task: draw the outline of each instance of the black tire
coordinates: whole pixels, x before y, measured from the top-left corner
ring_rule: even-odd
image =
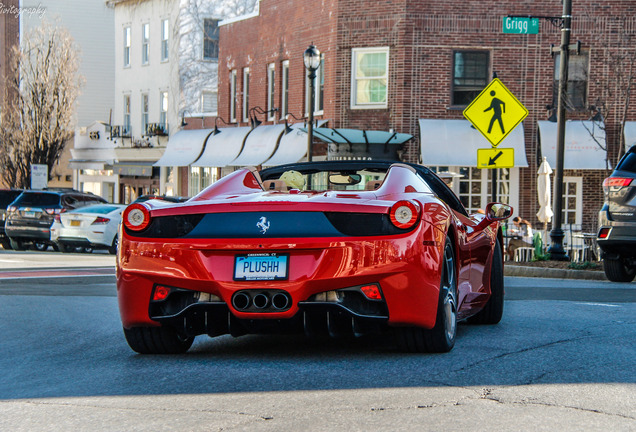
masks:
[[[503,315],[504,305],[504,278],[502,252],[499,242],[496,242],[493,253],[490,282],[491,295],[488,301],[482,310],[467,320],[471,324],[496,324],[500,322]]]
[[[92,253],[94,249],[92,248],[94,247],[83,247],[82,250],[83,253]]]
[[[17,251],[22,251],[27,249],[24,242],[20,240],[18,240],[10,239],[10,244],[11,248]]]
[[[442,272],[440,284],[440,292],[435,325],[431,330],[418,327],[402,327],[396,329],[398,346],[402,351],[420,353],[424,352],[435,353],[449,352],[455,344],[457,323],[457,282],[454,251],[451,241],[447,238],[445,245],[442,266]]]
[[[75,251],[75,248],[67,244],[63,243],[58,243],[59,250],[60,250],[64,253],[70,253]]]
[[[633,281],[636,274],[636,268],[626,266],[621,259],[612,259],[605,258],[603,261],[603,268],[606,276],[608,280],[615,282],[629,282]]]
[[[51,245],[52,247],[55,252],[60,252],[60,247],[55,243],[54,243]]]
[[[142,354],[177,354],[184,353],[190,348],[194,341],[194,337],[186,338],[181,337],[172,327],[134,327],[129,329],[123,328],[128,345],[136,352]]]
[[[10,250],[12,249],[10,240],[8,239],[6,239],[2,241],[1,244],[4,250]]]
[[[114,255],[117,253],[117,243],[118,239],[117,235],[116,235],[113,240],[112,244],[111,245],[108,249],[109,254]]]

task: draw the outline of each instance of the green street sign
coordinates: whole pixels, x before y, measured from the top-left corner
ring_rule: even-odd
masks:
[[[503,17],[503,34],[538,34],[539,30],[539,18],[521,17]]]

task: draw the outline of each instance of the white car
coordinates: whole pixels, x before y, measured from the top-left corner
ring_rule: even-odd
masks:
[[[122,212],[127,205],[115,204],[96,204],[56,215],[55,221],[51,227],[51,241],[58,246],[62,252],[71,252],[81,249],[85,252],[90,252],[94,249],[108,249],[109,253],[115,254],[117,250],[117,234]]]

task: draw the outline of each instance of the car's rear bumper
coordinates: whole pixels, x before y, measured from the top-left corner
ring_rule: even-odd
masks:
[[[5,230],[6,234],[9,238],[18,239],[39,240],[50,241],[50,227],[30,227],[20,226],[18,227],[6,225]]]
[[[417,230],[408,235],[358,239],[259,239],[254,242],[243,240],[230,244],[225,240],[190,240],[172,244],[148,241],[138,242],[123,236],[117,263],[117,288],[121,316],[124,327],[155,325],[161,320],[151,318],[149,308],[153,287],[158,284],[212,294],[221,299],[233,319],[246,320],[294,321],[308,309],[316,307],[306,303],[315,294],[367,284],[379,284],[389,315],[381,318],[393,325],[415,325],[430,328],[435,324],[439,291],[441,258],[445,239],[441,231],[438,239],[425,245],[420,240],[420,234]],[[289,279],[281,281],[234,281],[235,255],[254,251],[289,253]],[[232,306],[232,297],[238,290],[282,290],[291,297],[291,307],[285,311],[264,313],[242,312]]]

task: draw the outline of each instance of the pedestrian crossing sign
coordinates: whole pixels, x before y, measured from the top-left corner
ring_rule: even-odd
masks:
[[[464,117],[471,122],[476,129],[490,142],[493,147],[497,147],[516,126],[523,121],[528,114],[528,110],[523,105],[505,86],[498,78],[494,78],[484,89],[471,103],[463,112]]]

